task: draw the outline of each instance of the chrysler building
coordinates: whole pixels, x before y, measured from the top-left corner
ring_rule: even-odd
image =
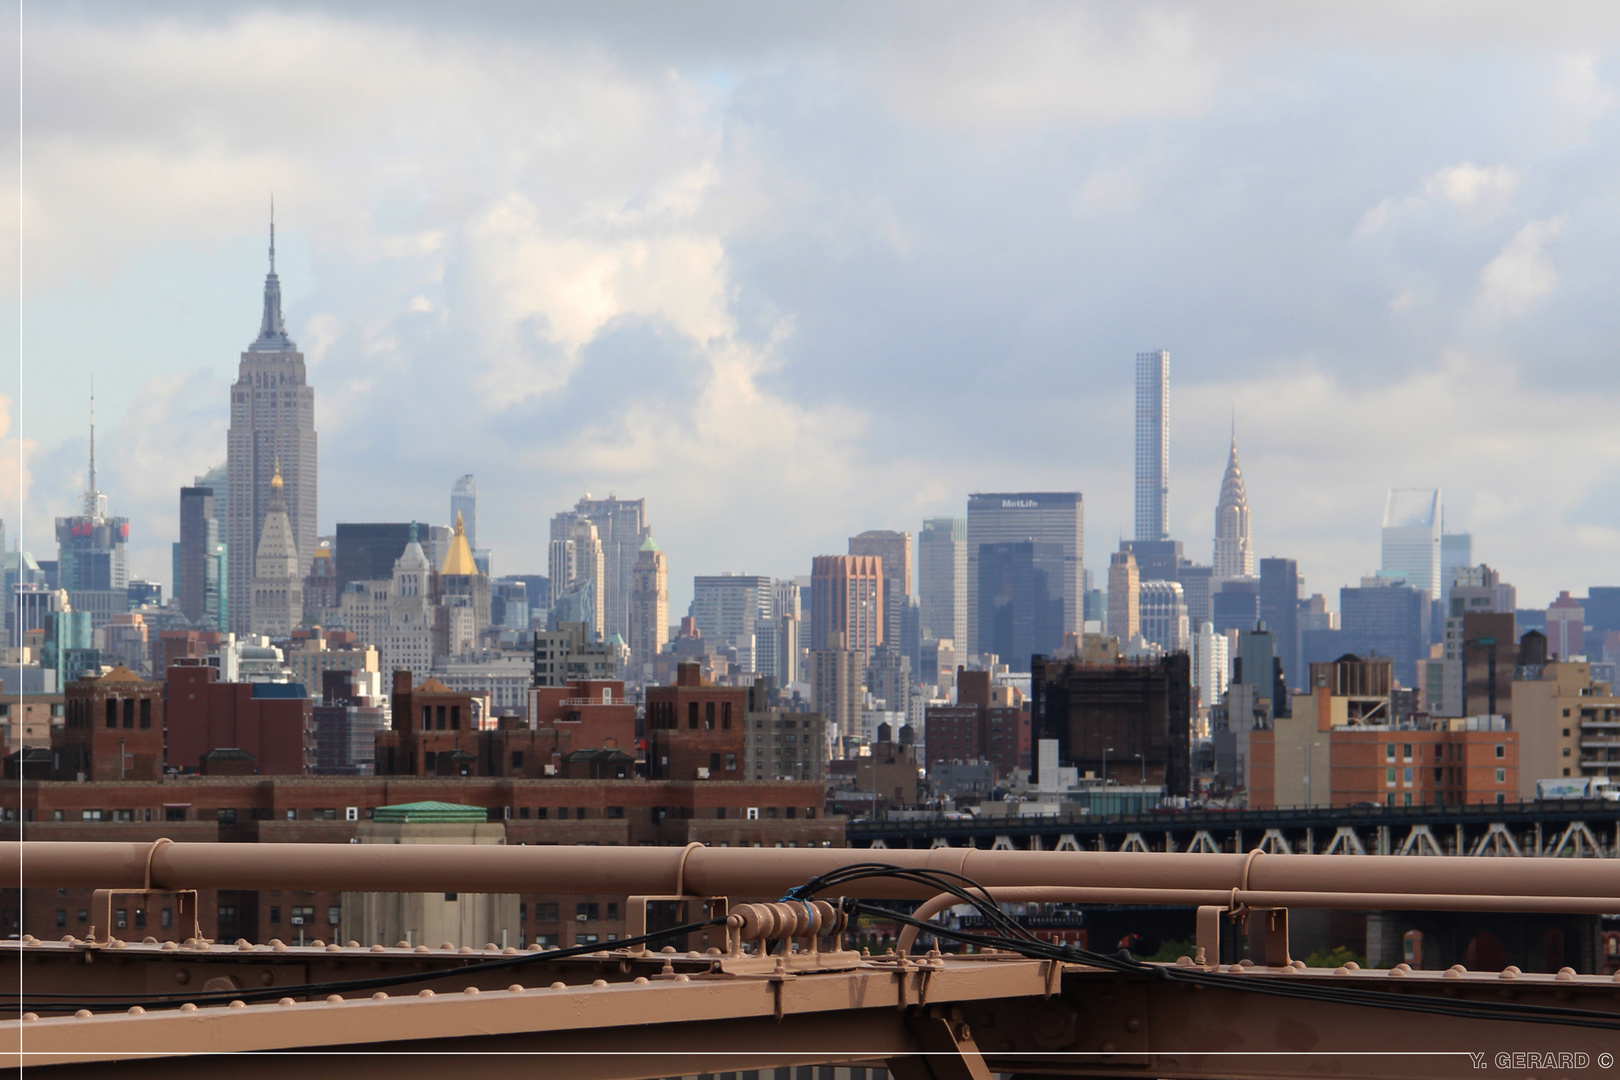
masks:
[[[1213,576],[1217,581],[1255,577],[1256,567],[1250,532],[1250,511],[1247,501],[1245,484],[1238,461],[1234,425],[1228,462],[1215,515],[1215,532],[1213,558]]]

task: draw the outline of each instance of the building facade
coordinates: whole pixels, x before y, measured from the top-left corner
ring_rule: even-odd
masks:
[[[271,480],[269,501],[255,555],[250,622],[250,634],[279,638],[287,636],[303,622],[303,603],[304,565],[297,548],[283,495],[284,482],[278,465]]]
[[[903,635],[903,622],[907,599],[911,594],[912,565],[911,538],[910,533],[890,530],[868,530],[848,539],[848,554],[854,556],[867,556],[879,558],[882,562],[884,601],[884,641],[898,645]]]
[[[1216,509],[1213,557],[1213,576],[1218,580],[1252,578],[1257,570],[1252,542],[1250,512],[1246,495],[1246,484],[1239,464],[1234,430],[1227,464]]]
[[[633,569],[630,600],[628,644],[631,652],[631,670],[628,674],[632,681],[644,681],[650,677],[653,663],[667,642],[669,626],[667,558],[656,542],[649,536],[642,541]]]
[[[1431,600],[1440,598],[1442,521],[1440,489],[1391,489],[1387,497],[1381,538],[1382,548],[1381,576],[1400,581],[1426,592]]]
[[[279,280],[275,270],[273,221],[270,236],[270,268],[265,281],[260,334],[240,356],[238,376],[232,387],[227,466],[229,492],[227,509],[228,603],[229,629],[239,634],[251,632],[255,553],[272,500],[271,481],[279,469],[292,540],[300,561],[298,578],[305,576],[316,544],[317,484],[317,437],[314,425],[314,396],[306,380],[305,358],[287,334],[283,318]]]
[[[1135,512],[1135,539],[1143,542],[1169,539],[1168,490],[1169,455],[1169,356],[1166,350],[1136,353]]]
[[[918,589],[920,608],[920,633],[923,638],[951,642],[957,647],[965,647],[967,638],[967,518],[925,518],[917,543]]]
[[[967,642],[956,644],[971,659],[984,651],[977,640],[979,594],[973,583],[978,582],[978,549],[982,544],[1030,542],[1058,545],[1062,551],[1061,594],[1063,598],[1063,633],[1081,633],[1084,621],[1083,564],[1084,542],[1083,500],[1080,492],[1026,492],[1022,493],[976,493],[969,496],[967,522]]]
[[[847,649],[859,655],[863,666],[870,662],[872,653],[885,642],[884,594],[881,559],[867,556],[816,556],[812,566],[812,650]]]

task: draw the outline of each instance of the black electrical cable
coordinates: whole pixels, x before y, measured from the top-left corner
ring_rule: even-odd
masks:
[[[1142,978],[1243,991],[1332,1004],[1390,1009],[1488,1021],[1505,1020],[1620,1030],[1620,1016],[1604,1012],[1511,1002],[1449,1002],[1409,995],[1334,985],[1327,986],[1249,975],[1242,976],[1145,963],[1125,955],[1100,954],[1077,948],[970,934],[929,923],[885,909],[862,904],[863,913],[880,914],[950,940],[1005,949],[1029,958],[1087,965]]]
[[[157,1007],[176,1006],[187,1003],[201,1005],[226,1003],[237,1000],[246,1002],[300,996],[313,998],[343,991],[364,991],[443,978],[465,977],[490,971],[602,952],[604,942],[520,954],[443,970],[327,982],[197,993],[156,1001],[151,994],[64,994],[5,991],[0,996],[29,1002],[34,1010],[75,1011],[81,1008],[105,1007],[117,1003],[134,1003]],[[626,948],[725,924],[725,918],[714,918],[611,942],[613,948]],[[70,996],[75,999],[71,1002],[43,1000]]]
[[[1010,951],[1030,958],[1084,964],[1126,975],[1334,1004],[1392,1009],[1490,1021],[1510,1020],[1620,1030],[1620,1016],[1604,1012],[1511,1002],[1452,1002],[1339,985],[1312,985],[1308,982],[1211,972],[1140,962],[1125,951],[1112,955],[1042,942],[1002,913],[982,885],[952,871],[901,868],[879,863],[865,863],[828,872],[788,892],[786,899],[806,900],[817,891],[862,878],[884,877],[941,886],[940,891],[962,898],[988,917],[986,921],[998,926],[1014,923],[1018,934],[972,934],[924,921],[869,902],[857,901],[856,912],[899,922],[945,939]],[[978,890],[984,899],[973,897],[969,890]]]

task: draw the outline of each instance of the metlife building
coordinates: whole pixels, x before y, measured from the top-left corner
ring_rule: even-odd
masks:
[[[982,493],[969,495],[967,519],[967,655],[976,659],[984,647],[979,641],[979,550],[982,545],[1033,542],[1054,553],[1061,550],[1062,631],[1078,633],[1083,629],[1083,553],[1084,547],[1083,500],[1080,492],[1027,492],[1019,493]],[[1023,670],[1030,658],[1008,656],[1000,659],[1017,670]]]

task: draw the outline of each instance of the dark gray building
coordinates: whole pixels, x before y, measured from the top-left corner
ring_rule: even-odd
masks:
[[[976,640],[979,627],[979,551],[982,545],[1025,542],[1057,545],[1062,551],[1061,575],[1052,583],[1062,599],[1062,631],[1078,633],[1083,629],[1083,557],[1084,545],[1083,500],[1080,492],[1024,492],[1020,493],[976,493],[969,496],[967,519],[967,640],[965,654],[959,642],[958,651],[966,660],[989,650]]]
[[[977,640],[980,654],[995,654],[1014,671],[1023,671],[1033,655],[1054,653],[1062,644],[1064,631],[1062,581],[1064,555],[1061,545],[1029,542],[984,544],[979,549],[975,590],[979,598]]]
[[[1284,676],[1290,688],[1304,688],[1306,671],[1301,667],[1298,619],[1301,581],[1295,560],[1284,558],[1261,558],[1259,565],[1260,575],[1259,588],[1260,616],[1273,635],[1277,657],[1281,660]]]
[[[336,526],[334,559],[336,564],[337,590],[340,594],[350,582],[391,580],[395,562],[413,539],[411,523],[340,523]]]
[[[1364,578],[1361,587],[1341,588],[1341,639],[1343,650],[1364,657],[1386,657],[1392,659],[1394,676],[1405,687],[1415,687],[1418,661],[1427,656],[1429,641],[1430,598],[1427,592],[1398,581],[1381,578]]]

